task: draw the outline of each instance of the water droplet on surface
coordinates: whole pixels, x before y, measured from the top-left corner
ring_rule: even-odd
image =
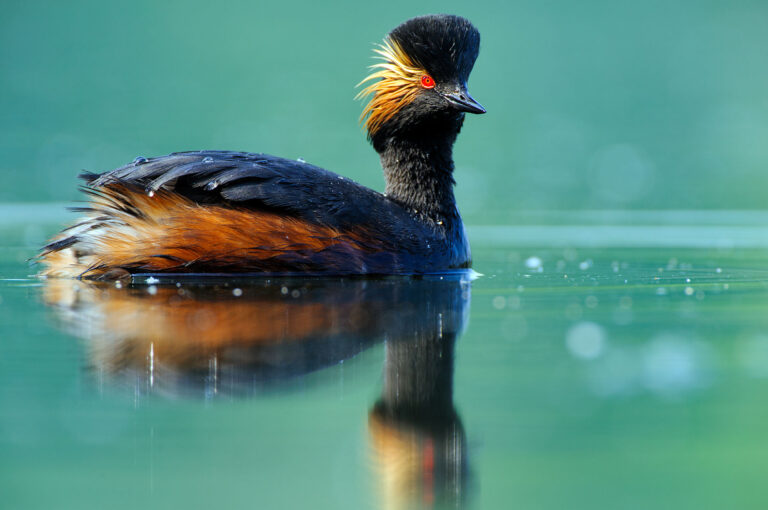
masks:
[[[543,263],[542,259],[536,256],[531,256],[525,260],[525,266],[530,269],[537,269],[542,267]]]
[[[149,160],[145,157],[139,156],[140,157],[136,157],[133,161],[133,164],[137,166],[143,164],[147,162]]]
[[[202,162],[205,163],[211,163],[215,160],[213,158],[208,156],[208,157],[203,158]]]
[[[243,295],[243,291],[239,288],[234,288],[236,289],[233,289],[232,293],[235,297],[239,297]]]
[[[283,286],[282,288],[281,286],[281,294],[286,295],[287,295],[289,291],[287,287]]]
[[[689,286],[685,288],[684,292],[686,296],[690,296],[694,294],[694,289],[691,287]]]
[[[150,197],[154,197],[155,193],[155,191],[153,190],[149,190],[147,194]]]
[[[212,181],[208,183],[207,183],[204,188],[206,191],[210,191],[213,190],[218,187],[219,183],[218,181]]]
[[[300,163],[306,163],[306,162],[303,158],[299,157],[298,159],[297,157],[297,161]]]

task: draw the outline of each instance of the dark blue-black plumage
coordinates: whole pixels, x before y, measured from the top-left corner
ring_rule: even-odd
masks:
[[[372,247],[380,243],[390,253],[383,256],[371,256],[368,273],[421,273],[469,266],[469,252],[462,226],[450,220],[433,219],[428,215],[340,175],[299,160],[291,160],[265,154],[227,151],[195,151],[177,153],[155,158],[138,158],[132,163],[101,175],[83,174],[88,187],[96,189],[118,183],[138,187],[150,195],[162,188],[200,204],[217,205],[246,209],[254,212],[254,222],[259,221],[258,212],[267,212],[292,217],[312,225],[332,228],[341,232],[366,232]],[[328,268],[330,272],[361,272],[342,268]]]

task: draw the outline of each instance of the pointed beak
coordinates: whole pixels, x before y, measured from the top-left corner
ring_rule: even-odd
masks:
[[[485,108],[472,98],[467,91],[466,86],[460,86],[455,91],[442,95],[453,107],[460,111],[478,114],[486,113]]]

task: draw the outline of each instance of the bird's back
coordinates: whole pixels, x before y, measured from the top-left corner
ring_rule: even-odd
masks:
[[[438,271],[467,265],[468,254],[462,256],[463,232],[450,232],[434,225],[381,194],[331,172],[306,163],[262,154],[222,151],[182,152],[152,159],[138,158],[131,164],[103,174],[84,174],[84,191],[92,197],[89,206],[76,209],[86,216],[44,248],[40,258],[49,265],[46,274],[63,276],[112,277],[138,272],[303,273],[346,274],[405,274]]]

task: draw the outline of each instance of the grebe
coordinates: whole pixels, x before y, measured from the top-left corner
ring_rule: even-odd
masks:
[[[374,149],[379,153],[386,180],[384,195],[334,173],[306,163],[263,154],[223,151],[182,152],[155,158],[137,158],[133,163],[103,174],[83,173],[84,191],[91,199],[87,207],[73,209],[86,215],[42,248],[39,258],[47,266],[42,275],[105,279],[121,278],[136,273],[311,273],[344,275],[361,274],[418,274],[471,267],[470,250],[454,197],[452,148],[467,113],[485,113],[485,109],[467,93],[466,83],[479,51],[479,33],[467,19],[450,15],[429,15],[408,20],[390,32],[376,52],[383,61],[374,65],[359,96],[371,96],[361,116]]]

